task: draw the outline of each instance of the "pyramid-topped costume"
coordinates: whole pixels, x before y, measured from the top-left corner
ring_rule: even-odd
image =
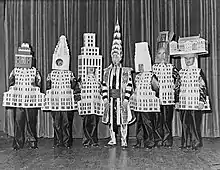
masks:
[[[181,58],[181,69],[179,72],[181,79],[181,84],[179,98],[179,109],[182,110],[198,110],[198,108],[200,97],[201,89],[200,91],[201,82],[200,78],[202,77],[201,70],[198,65],[198,57],[199,57],[205,54],[208,54],[208,42],[204,39],[200,37],[200,35],[196,36],[194,36],[179,38],[178,43],[174,41],[171,42],[170,47],[170,53],[174,58],[180,56]],[[194,56],[194,64],[190,66],[187,66],[185,62],[185,58],[184,57],[188,54],[196,54],[196,56]],[[206,96],[203,110],[210,110],[209,96]],[[205,80],[202,81],[205,82]]]
[[[31,49],[27,43],[23,43],[18,49],[17,55],[16,53],[15,56],[15,67],[12,71],[9,78],[9,85],[10,83],[9,91],[4,93],[3,100],[3,106],[10,107],[32,108],[38,108],[43,107],[44,94],[40,92],[40,88],[41,80],[39,72],[37,71],[35,67],[32,67],[32,58]]]
[[[47,92],[46,90],[45,102],[45,106],[42,110],[61,111],[77,110],[77,102],[74,101],[74,92],[72,88],[71,89],[73,79],[75,78],[73,74],[69,69],[69,60],[70,62],[69,50],[67,44],[66,37],[62,35],[60,38],[53,55],[52,67],[53,71],[48,75],[47,81],[49,85]]]
[[[135,69],[138,74],[136,75],[135,82],[136,88],[130,100],[131,105],[130,105],[132,110],[142,112],[158,112],[160,111],[160,107],[159,98],[156,97],[156,93],[152,89],[152,83],[151,85],[153,73],[152,75],[151,57],[149,52],[148,43],[146,42],[141,42],[139,43],[135,43]]]

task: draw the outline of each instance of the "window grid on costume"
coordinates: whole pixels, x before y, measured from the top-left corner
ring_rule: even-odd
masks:
[[[130,105],[131,109],[135,111],[148,112],[158,112],[160,111],[160,107],[159,98],[158,99],[155,95],[155,91],[152,90],[151,85],[151,79],[153,75],[151,72],[144,72],[139,74],[141,74],[142,75],[137,75],[136,80],[135,78],[136,89],[134,93],[131,97],[130,101]]]
[[[174,80],[172,76],[172,72],[173,68],[172,64],[166,64],[160,63],[162,64],[154,64],[153,66],[153,70],[154,74],[158,77],[159,81],[159,85],[160,89],[159,92],[160,100],[163,106],[164,105],[173,105],[174,103],[174,88],[173,90],[174,84]]]
[[[44,99],[44,94],[42,93],[40,93],[40,88],[38,87],[33,86],[32,84],[35,84],[35,80],[36,72],[37,74],[36,68],[14,68],[15,84],[15,85],[10,87],[8,92],[5,92],[3,98],[3,106],[10,107],[15,107],[32,108],[43,107]]]
[[[89,75],[88,77],[87,75],[87,80],[83,82],[82,81],[81,92],[81,101],[78,102],[78,107],[79,115],[88,115],[93,114],[101,116],[103,115],[103,111],[104,109],[102,97],[101,97],[99,89],[100,89],[100,83],[97,81],[95,76],[93,75]]]
[[[43,110],[57,110],[61,111],[76,110],[77,108],[77,103],[78,102],[74,101],[74,96],[73,91],[71,88],[71,79],[74,79],[73,74],[71,71],[65,70],[53,70],[51,73],[51,89],[49,90],[47,90],[45,98],[45,108],[44,106]]]
[[[81,53],[78,57],[78,76],[82,78],[82,81],[85,81],[87,76],[87,68],[90,67],[96,67],[97,74],[96,74],[98,82],[99,81],[101,81],[102,75],[102,57],[103,56],[99,55],[99,47],[96,47],[95,44],[95,34],[93,33],[84,33],[83,38],[84,36],[84,45],[85,46],[81,47]]]
[[[199,88],[199,83],[200,69],[196,68],[192,69],[181,69],[179,73],[180,73],[181,81],[180,93],[179,98],[179,109],[188,110],[198,110],[199,100],[200,95]],[[206,102],[204,106],[203,110],[210,110],[209,96],[206,97]]]

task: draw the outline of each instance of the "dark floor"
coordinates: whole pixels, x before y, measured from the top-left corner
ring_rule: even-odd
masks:
[[[118,146],[113,148],[105,148],[103,144],[107,141],[101,140],[100,143],[100,147],[96,148],[83,148],[81,144],[81,139],[75,139],[73,143],[74,147],[69,150],[65,149],[53,149],[52,147],[53,139],[39,139],[39,149],[33,150],[26,148],[19,151],[14,151],[11,147],[12,139],[7,137],[4,133],[0,133],[0,170],[7,169],[21,169],[23,170],[30,169],[86,169],[90,170],[97,169],[126,169],[131,170],[135,169],[158,170],[173,170],[171,169],[186,170],[190,169],[197,170],[215,170],[220,169],[220,138],[203,138],[204,146],[201,150],[195,151],[188,150],[184,151],[178,149],[179,142],[179,138],[175,138],[174,146],[172,149],[160,148],[155,148],[151,150],[141,149],[133,149],[130,147],[125,150],[122,149]],[[129,140],[129,147],[136,141],[133,140]]]

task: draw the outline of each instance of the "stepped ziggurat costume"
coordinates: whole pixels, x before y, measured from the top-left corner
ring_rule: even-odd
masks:
[[[144,147],[150,149],[155,146],[154,133],[155,133],[154,124],[155,114],[159,112],[160,112],[159,93],[159,85],[157,77],[152,73],[151,59],[148,48],[148,43],[146,42],[135,43],[135,70],[137,74],[135,78],[135,90],[130,100],[131,104],[131,109],[135,111],[137,120],[136,133],[137,143],[132,147],[137,148],[138,148],[144,145]]]
[[[172,125],[173,115],[175,103],[175,99],[174,94],[176,94],[174,91],[175,83],[178,82],[178,81],[180,77],[177,69],[174,65],[170,63],[169,47],[169,43],[173,36],[172,32],[166,31],[164,31],[159,33],[158,40],[158,45],[157,43],[158,48],[157,53],[155,57],[155,62],[153,66],[153,70],[154,74],[158,77],[159,81],[159,84],[160,88],[159,93],[161,108],[161,112],[156,116],[155,123],[155,130],[158,135],[155,136],[160,138],[155,139],[158,146],[162,145],[166,147],[171,147],[173,143],[172,130]],[[164,38],[161,37],[164,36]]]
[[[13,148],[16,150],[23,148],[25,141],[25,135],[27,140],[29,143],[31,148],[37,148],[37,119],[38,111],[43,105],[44,98],[44,94],[40,92],[41,82],[41,77],[39,71],[34,67],[33,63],[33,59],[32,52],[30,47],[28,43],[24,43],[18,48],[18,52],[15,56],[15,67],[12,71],[9,77],[9,91],[4,93],[3,105],[9,109],[14,109],[14,133]],[[25,125],[26,127],[26,134],[25,131]]]
[[[176,84],[177,102],[176,107],[180,112],[180,117],[182,124],[182,131],[181,144],[180,148],[182,149],[187,148],[191,148],[196,151],[198,148],[202,147],[201,127],[202,119],[202,115],[204,111],[210,110],[209,98],[208,96],[207,87],[204,74],[200,68],[198,68],[198,56],[204,54],[208,54],[207,47],[207,43],[204,39],[196,36],[189,37],[179,38],[178,43],[174,41],[170,43],[170,54],[176,56],[181,56],[181,70],[179,71],[180,77],[180,81]]]
[[[107,144],[111,146],[116,144],[116,135],[118,131],[118,125],[120,125],[121,135],[121,147],[127,147],[127,136],[128,124],[133,122],[136,119],[132,115],[129,104],[129,99],[132,93],[132,78],[131,74],[132,68],[122,67],[121,63],[122,57],[122,52],[120,28],[118,21],[115,26],[115,29],[113,41],[111,54],[112,60],[112,64],[108,68],[104,69],[103,84],[102,91],[104,103],[104,113],[102,118],[102,122],[109,125],[110,134],[111,140]]]
[[[83,143],[84,147],[94,146],[98,146],[98,129],[99,117],[103,115],[103,102],[101,94],[100,95],[101,89],[101,83],[100,83],[102,75],[102,57],[99,53],[99,48],[95,46],[95,34],[91,33],[84,33],[84,47],[81,47],[81,53],[78,57],[78,75],[82,79],[81,86],[81,101],[78,102],[78,106],[79,114],[83,119],[83,130],[84,134],[83,139]]]
[[[63,146],[68,148],[72,146],[72,125],[74,113],[77,111],[77,105],[76,101],[80,99],[80,90],[78,86],[78,83],[72,71],[69,70],[70,57],[66,39],[66,37],[62,35],[60,38],[53,55],[52,66],[52,72],[48,74],[47,81],[46,93],[45,98],[45,104],[43,110],[47,111],[51,111],[52,119],[53,117],[54,137],[54,147],[58,147]]]

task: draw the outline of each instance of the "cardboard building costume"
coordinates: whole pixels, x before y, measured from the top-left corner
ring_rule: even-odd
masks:
[[[164,45],[159,45],[156,56],[155,57],[155,63],[153,66],[153,70],[154,74],[158,77],[160,89],[159,91],[159,95],[161,106],[161,110],[160,114],[156,123],[159,130],[162,142],[161,145],[168,147],[172,146],[173,142],[172,131],[172,125],[173,115],[175,103],[175,83],[179,80],[180,76],[179,75],[178,70],[174,65],[170,63],[170,57],[169,52],[170,46],[170,42],[172,38],[173,33],[172,33],[168,31],[162,31],[164,32],[160,32],[158,39],[158,44],[162,44]],[[164,34],[167,38],[166,39],[162,41],[160,37]]]
[[[135,43],[135,71],[137,74],[135,78],[135,90],[130,100],[130,103],[131,109],[135,111],[136,113],[137,124],[136,129],[136,133],[137,143],[133,146],[136,147],[141,147],[141,146],[143,142],[144,147],[149,148],[151,148],[155,146],[155,128],[154,121],[156,114],[156,113],[160,112],[160,103],[158,93],[159,95],[159,85],[157,77],[152,73],[151,58],[149,52],[148,43],[146,42]]]
[[[206,45],[201,45],[201,39],[198,35],[197,37],[193,36],[194,37],[186,37],[181,39],[185,42],[178,45],[179,49],[172,53],[173,55],[177,56],[181,56],[181,70],[179,71],[180,79],[176,87],[177,99],[178,103],[177,108],[180,112],[180,117],[182,124],[181,148],[185,148],[190,147],[195,150],[202,146],[201,128],[202,118],[202,114],[206,110],[210,110],[210,106],[205,77],[202,71],[198,66],[198,57],[202,54],[207,53]],[[202,40],[202,42],[208,43],[207,42]]]
[[[102,66],[102,57],[99,53],[99,48],[95,46],[95,34],[91,33],[84,33],[84,47],[81,48],[81,53],[78,57],[78,70],[79,74],[78,74],[81,78],[81,99],[78,103],[78,107],[79,115],[82,116],[83,122],[83,133],[84,131],[83,140],[83,145],[86,147],[91,146],[98,146],[98,129],[99,117],[103,115],[103,102],[102,97],[100,92],[101,88],[101,84],[100,80],[102,76],[101,68]]]
[[[33,65],[33,58],[31,49],[28,43],[24,43],[18,48],[18,52],[15,55],[15,67],[10,74],[9,79],[9,91],[4,93],[3,100],[3,106],[14,110],[14,119],[15,123],[14,132],[13,148],[17,150],[23,148],[25,141],[25,137],[29,143],[31,148],[37,148],[37,120],[38,110],[43,106],[44,98],[44,94],[40,92],[41,84],[41,77],[39,72]],[[27,127],[27,131],[25,135],[25,125]]]
[[[122,52],[121,37],[119,24],[117,19],[117,22],[115,26],[115,30],[113,38],[112,49],[111,51],[112,63],[108,68],[104,69],[102,93],[104,102],[104,113],[102,118],[102,122],[109,125],[111,139],[108,143],[108,145],[116,145],[116,136],[118,129],[118,125],[120,125],[121,135],[121,144],[123,147],[127,147],[127,126],[129,122],[136,119],[133,119],[129,104],[129,100],[132,93],[132,78],[131,74],[132,68],[124,67],[121,66]]]
[[[47,81],[47,85],[46,89],[47,89],[45,97],[45,101],[43,110],[47,111],[51,111],[51,114],[53,118],[54,136],[54,146],[61,146],[70,147],[72,144],[72,129],[73,115],[77,108],[77,100],[75,100],[79,95],[80,91],[79,89],[77,80],[74,75],[72,71],[69,70],[69,64],[70,58],[69,51],[66,39],[66,37],[62,35],[60,38],[53,55],[52,66],[52,72],[48,74]]]

